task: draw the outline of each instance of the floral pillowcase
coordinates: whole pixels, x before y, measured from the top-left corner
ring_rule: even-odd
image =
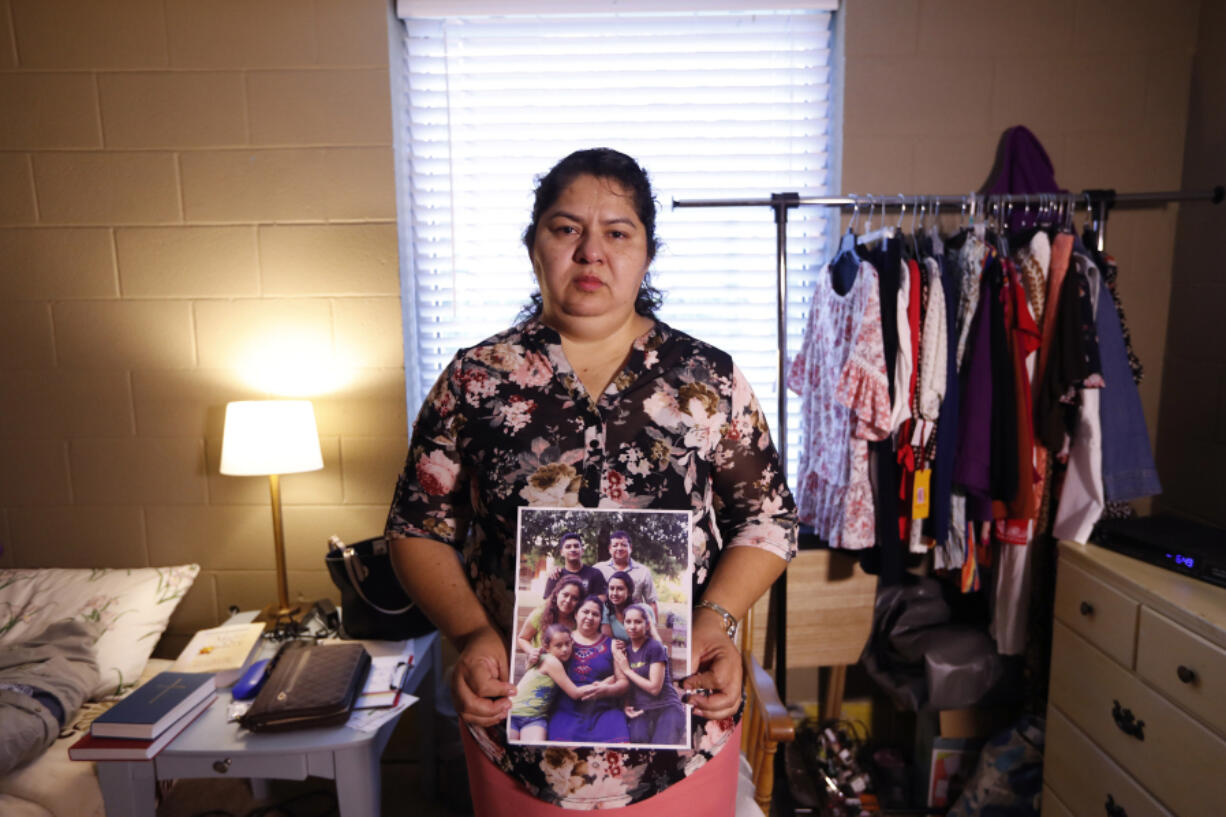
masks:
[[[19,643],[40,633],[51,623],[68,618],[98,622],[104,630],[95,645],[101,680],[89,697],[96,699],[119,693],[138,680],[172,613],[199,573],[199,565],[190,564],[171,567],[118,569],[0,569],[0,646]]]

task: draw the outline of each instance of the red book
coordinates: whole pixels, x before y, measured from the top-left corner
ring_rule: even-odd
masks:
[[[152,758],[210,706],[217,697],[215,691],[193,707],[185,714],[152,740],[128,738],[100,737],[86,733],[68,749],[68,755],[71,760],[91,761],[96,760],[146,760]]]

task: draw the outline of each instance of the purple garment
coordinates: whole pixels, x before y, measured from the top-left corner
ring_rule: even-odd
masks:
[[[623,743],[629,740],[626,718],[620,701],[604,698],[580,701],[561,693],[555,700],[555,709],[549,719],[547,740],[571,743]],[[614,674],[612,639],[606,636],[592,646],[575,642],[572,657],[566,664],[567,675],[578,687],[606,679]]]
[[[1054,167],[1046,151],[1035,135],[1024,126],[1018,125],[1007,130],[1002,137],[999,156],[998,171],[986,189],[987,194],[1018,194],[1068,192],[1059,186],[1054,177]],[[1020,230],[1033,225],[1036,220],[1034,213],[1016,207],[1009,224],[1013,230]]]
[[[1096,322],[1101,363],[1105,383],[1100,396],[1100,414],[1102,441],[1102,469],[1105,497],[1108,501],[1123,501],[1161,493],[1161,487],[1153,458],[1142,406],[1129,362],[1120,320],[1110,289],[1104,283],[1100,288]]]
[[[991,326],[992,321],[991,288],[985,281],[981,288],[963,368],[963,379],[960,385],[961,401],[959,416],[960,423],[954,469],[954,482],[966,489],[968,503],[968,519],[991,520],[990,479],[990,464],[992,405]]]

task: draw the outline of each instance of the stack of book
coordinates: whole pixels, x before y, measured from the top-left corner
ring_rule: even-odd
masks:
[[[142,760],[152,758],[212,704],[217,697],[214,676],[209,673],[184,673],[164,671],[140,686],[93,721],[89,732],[67,749],[71,760]]]

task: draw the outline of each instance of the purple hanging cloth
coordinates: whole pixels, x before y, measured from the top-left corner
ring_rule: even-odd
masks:
[[[1018,125],[1006,130],[1002,136],[994,175],[982,192],[988,195],[1003,194],[1063,193],[1067,191],[1056,183],[1053,165],[1046,150],[1036,136],[1026,126]],[[1016,207],[1010,220],[1012,229],[1019,230],[1032,225],[1035,219],[1033,214]]]

